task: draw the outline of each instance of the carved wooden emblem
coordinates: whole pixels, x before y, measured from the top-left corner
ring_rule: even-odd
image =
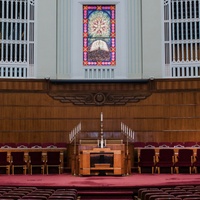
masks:
[[[151,87],[151,83],[150,85],[149,82],[145,84],[136,84],[136,86],[127,85],[121,84],[85,84],[68,84],[70,85],[64,84],[51,84],[50,82],[49,88],[48,95],[54,99],[59,101],[63,103],[71,103],[75,105],[99,106],[114,105],[124,105],[128,103],[135,103],[145,99],[151,95],[152,94]]]
[[[100,106],[105,105],[124,105],[128,103],[135,103],[145,99],[152,94],[150,93],[142,93],[132,94],[126,93],[128,94],[122,93],[109,93],[103,92],[105,93],[99,92],[97,93],[78,93],[70,94],[68,93],[58,94],[49,93],[49,97],[50,95],[53,99],[58,100],[63,103],[71,103],[75,105],[96,105]]]

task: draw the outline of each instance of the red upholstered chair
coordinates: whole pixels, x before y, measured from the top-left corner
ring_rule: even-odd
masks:
[[[56,199],[58,196],[58,199],[62,199],[60,198],[66,199],[64,198],[68,199],[67,198],[71,199],[75,199],[73,200],[77,199],[77,194],[72,192],[57,192],[53,194],[51,194],[53,195],[48,198],[51,199]]]
[[[42,199],[48,199],[51,195],[51,194],[43,192],[42,194],[42,192],[38,192],[38,194],[36,191],[28,194],[24,197],[22,198],[31,198],[35,199],[33,197],[40,199],[41,199],[42,196]]]
[[[0,152],[0,168],[5,168],[6,169],[6,173],[9,174],[10,174],[10,169],[11,163],[10,165],[10,160],[8,159],[7,152]]]
[[[140,199],[142,198],[142,193],[150,189],[145,187],[144,189],[143,187],[138,189],[138,193],[137,198]],[[158,187],[157,190],[159,190]]]
[[[174,187],[176,188],[174,189],[179,189],[187,191],[189,188],[189,190],[194,189],[195,189],[197,188],[193,185],[179,185]]]
[[[42,174],[44,174],[45,166],[45,162],[42,155],[42,152],[29,152],[29,158],[30,172],[31,176],[32,174],[32,169],[35,168],[39,168],[37,167],[41,168]]]
[[[180,148],[184,147],[184,142],[172,142],[171,145],[173,147]]]
[[[44,200],[49,199],[45,196],[43,196],[41,195],[42,196],[36,195],[31,195],[33,196],[29,195],[25,195],[27,196],[23,196],[21,199],[25,200],[23,199],[33,200]]]
[[[158,198],[162,198],[160,197],[165,198],[169,200],[172,198],[175,198],[175,196],[168,194],[154,194],[156,195],[151,195],[149,199],[150,200],[154,200]]]
[[[145,145],[146,147],[150,146],[148,147],[158,147],[159,146],[158,142],[146,142]]]
[[[59,200],[57,199],[64,200],[74,200],[78,199],[74,197],[72,193],[71,195],[69,194],[65,194],[61,195],[53,195],[48,198],[48,199],[55,200]]]
[[[189,168],[189,172],[191,175],[193,163],[193,150],[191,149],[187,149],[183,148],[185,149],[179,149],[178,153],[177,160],[174,165],[176,172],[177,173],[179,173],[179,168],[182,167],[186,167],[184,168],[188,167]]]
[[[19,167],[23,168],[23,173],[26,174],[27,168],[27,162],[25,161],[24,152],[11,152],[11,161],[12,169],[12,173],[14,176],[14,171],[15,167]]]
[[[200,146],[200,142],[196,142],[198,143],[196,144]]]
[[[159,144],[159,147],[167,148],[172,147],[172,143],[170,142],[159,142],[158,146]]]
[[[161,191],[153,192],[152,192],[145,194],[144,200],[150,200],[151,197],[156,195],[157,197],[162,195],[169,195],[169,194],[160,190]],[[157,196],[157,195],[158,195],[159,196]]]
[[[49,169],[49,167],[58,167],[58,171],[60,175],[61,171],[61,163],[60,156],[60,152],[47,152],[47,156],[46,167],[46,172],[48,175]]]
[[[77,199],[78,197],[78,193],[77,189],[69,189],[65,188],[67,189],[58,189],[54,192],[52,196],[55,195],[62,195],[69,194],[75,198],[73,199]]]
[[[133,142],[134,149],[135,148],[141,148],[145,147],[145,142]]]
[[[46,196],[44,197],[49,198],[55,191],[56,190],[46,189],[39,189],[38,187],[38,189],[28,194],[27,196]]]
[[[20,196],[21,197],[29,193],[26,191],[22,191],[18,190],[20,191],[14,190],[12,190],[6,193],[7,196],[12,196],[10,195],[15,196]],[[4,193],[4,195],[5,195],[5,194]]]
[[[4,144],[5,143],[0,143],[0,148],[3,148]]]
[[[42,148],[42,144],[40,143],[30,143],[29,146],[29,148]]]
[[[66,148],[67,147],[67,143],[63,142],[57,142],[59,143],[55,143],[55,146],[58,148]]]
[[[57,146],[53,143],[42,143],[42,148],[57,148]]]
[[[195,198],[199,198],[200,200],[200,195],[196,194],[180,194],[182,195],[177,195],[178,198],[186,199],[187,198],[191,199]]]
[[[200,168],[200,149],[197,149],[195,159],[193,164],[195,173],[199,172],[198,171],[199,166]]]
[[[18,143],[16,144],[17,148],[28,148],[29,147],[29,143]]]
[[[151,167],[152,174],[154,173],[155,161],[155,149],[153,148],[149,148],[145,149],[146,148],[142,149],[141,148],[138,160],[138,169],[140,174],[142,172],[142,168],[147,167]]]
[[[198,144],[195,142],[185,142],[184,145],[186,147],[194,147]]]
[[[145,199],[146,194],[149,194],[152,193],[150,194],[162,192],[159,188],[151,188],[153,189],[148,188],[144,189],[146,188],[142,189],[138,194],[138,198],[141,199]]]
[[[168,194],[172,194],[170,193],[174,194],[178,193],[179,195],[182,191],[183,193],[187,191],[186,190],[178,189],[174,189],[176,188],[169,190],[164,191],[168,193]]]
[[[174,161],[174,150],[169,148],[163,148],[165,149],[160,149],[159,151],[159,155],[157,160],[156,167],[158,171],[159,174],[160,172],[160,168],[165,167],[165,168],[169,168],[171,169],[171,173],[173,173]]]
[[[192,195],[192,192],[190,192],[184,191],[186,192],[181,191],[178,191],[174,192],[170,192],[169,194],[173,195],[177,197],[180,195]],[[179,196],[179,198],[180,198],[180,197]]]
[[[5,148],[16,148],[16,146],[17,148],[16,143],[11,143],[13,142],[9,143],[4,143],[2,147]]]
[[[4,199],[13,200],[17,200],[21,198],[21,196],[11,195],[2,195],[1,197],[0,195],[0,200],[6,200]]]

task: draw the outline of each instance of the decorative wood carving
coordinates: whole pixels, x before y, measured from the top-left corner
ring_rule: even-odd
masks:
[[[98,106],[105,105],[124,105],[128,103],[135,103],[145,99],[152,94],[148,92],[143,92],[133,94],[127,93],[111,93],[103,92],[105,93],[100,92],[94,93],[83,93],[79,92],[81,93],[76,93],[72,94],[68,93],[64,93],[60,94],[56,93],[57,94],[49,93],[49,94],[53,99],[58,100],[63,103],[72,103],[75,105],[100,105]]]
[[[103,83],[101,82],[97,83],[75,82],[76,83],[70,82],[49,82],[49,90],[48,95],[54,99],[59,101],[63,103],[71,103],[75,105],[89,105],[94,106],[94,105],[98,106],[113,105],[124,105],[128,103],[135,103],[145,99],[152,94],[152,85],[150,80],[145,82],[109,82]]]

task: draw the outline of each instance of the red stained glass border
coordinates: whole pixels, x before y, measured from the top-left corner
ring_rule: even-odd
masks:
[[[116,22],[115,17],[116,19],[115,12],[116,8],[115,5],[83,5],[83,65],[86,66],[115,66],[116,64]],[[110,37],[111,41],[110,52],[110,61],[89,61],[88,58],[88,48],[89,50],[88,41],[88,12],[92,11],[99,10],[106,10],[110,12],[111,13],[110,18],[110,22],[111,26],[110,28],[111,32]]]

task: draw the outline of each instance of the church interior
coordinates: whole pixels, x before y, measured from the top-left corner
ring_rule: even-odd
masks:
[[[200,199],[200,184],[199,180],[200,156],[200,53],[199,26],[200,0],[129,0],[42,0],[0,0],[0,135],[0,176],[3,180],[0,184],[0,199],[69,199],[74,200],[80,199],[101,200],[105,199],[164,200],[168,199],[181,200]],[[179,190],[179,194],[175,194],[175,189]],[[184,190],[188,196],[182,196]],[[149,195],[151,188],[153,195]],[[19,190],[23,195],[19,196]]]

